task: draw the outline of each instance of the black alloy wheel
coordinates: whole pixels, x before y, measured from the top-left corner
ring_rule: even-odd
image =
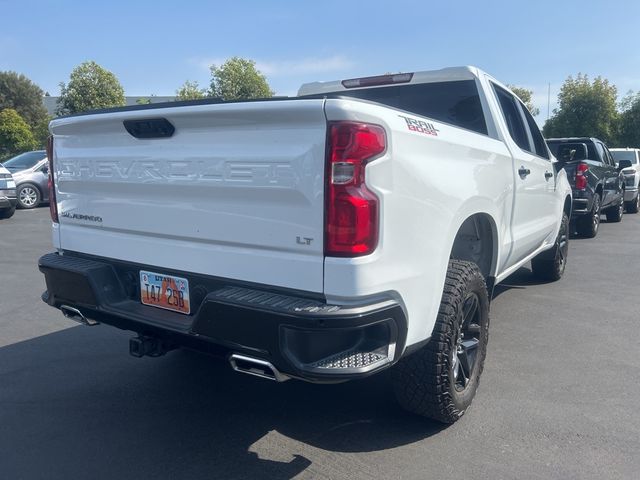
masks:
[[[557,281],[563,276],[566,266],[569,250],[569,219],[565,211],[562,218],[560,228],[553,248],[540,254],[533,259],[531,263],[534,275],[543,280],[550,281]]]
[[[626,202],[626,212],[629,213],[638,213],[639,210],[640,212],[640,194],[637,194],[634,200],[630,201],[631,202]]]
[[[476,361],[481,330],[480,321],[479,300],[477,294],[473,292],[469,292],[464,302],[460,313],[461,317],[459,323],[455,348],[452,349],[452,356],[450,373],[457,392],[462,392],[467,388],[470,379],[474,375],[478,363]]]
[[[618,204],[608,209],[606,212],[607,221],[609,222],[616,223],[621,222],[623,217],[624,211],[624,203],[622,198]]]

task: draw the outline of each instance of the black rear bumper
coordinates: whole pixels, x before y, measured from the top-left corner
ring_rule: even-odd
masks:
[[[160,267],[119,262],[66,252],[63,256],[56,253],[44,255],[39,261],[40,271],[45,275],[47,287],[42,300],[54,307],[68,306],[80,311],[86,318],[173,344],[224,357],[236,353],[266,361],[288,376],[316,382],[345,380],[374,373],[395,363],[404,349],[407,330],[405,315],[399,304],[389,297],[347,306],[330,305],[320,296],[303,292],[276,289],[252,284],[244,284],[219,278],[168,270]],[[144,305],[140,301],[138,279],[140,270],[150,270],[188,278],[191,290],[192,314],[186,315]]]
[[[575,219],[584,215],[590,215],[593,207],[593,198],[594,194],[588,190],[579,190],[573,189],[572,196],[572,211],[571,220]]]
[[[16,207],[17,203],[17,199],[16,197],[12,197],[0,196],[0,209],[11,209]]]

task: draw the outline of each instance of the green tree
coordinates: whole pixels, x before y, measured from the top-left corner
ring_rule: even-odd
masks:
[[[36,148],[37,143],[28,124],[24,120],[15,109],[6,108],[0,112],[0,160]]]
[[[36,125],[31,128],[34,138],[36,142],[35,148],[39,148],[44,149],[46,145],[47,139],[49,135],[49,128],[48,130],[49,122],[55,117],[52,117],[47,114],[40,119]]]
[[[77,113],[95,109],[121,106],[125,105],[124,91],[116,76],[93,61],[87,61],[78,66],[71,72],[68,84],[60,83],[61,93],[56,112],[60,115]]]
[[[519,97],[519,98],[528,109],[533,116],[537,116],[539,113],[539,109],[532,103],[532,99],[533,91],[522,87],[518,87],[513,85],[508,85],[509,89]]]
[[[152,103],[150,98],[146,97],[141,97],[136,100],[136,104],[139,105],[147,105]]]
[[[201,99],[206,97],[207,93],[205,89],[201,89],[197,81],[192,82],[188,80],[176,91],[176,101],[193,100]]]
[[[272,97],[274,93],[271,89],[264,75],[256,69],[254,61],[245,59],[238,57],[232,57],[219,67],[213,64],[210,68],[211,72],[211,79],[209,92],[209,96],[221,98],[224,100],[237,100]]]
[[[546,137],[589,136],[597,137],[612,145],[616,140],[619,114],[616,107],[617,93],[617,88],[601,77],[597,77],[592,81],[585,75],[579,74],[576,78],[569,76],[565,81],[558,95],[558,101],[559,107],[553,111],[553,115],[545,124],[543,131]]]
[[[15,110],[29,126],[39,146],[43,146],[48,135],[48,123],[50,119],[46,109],[43,103],[43,97],[44,93],[40,87],[34,83],[25,75],[10,71],[0,72],[0,111],[7,108]]]
[[[618,144],[622,147],[631,147],[640,148],[640,93],[634,94],[630,92],[621,103],[622,112],[620,116],[619,125],[619,133]]]

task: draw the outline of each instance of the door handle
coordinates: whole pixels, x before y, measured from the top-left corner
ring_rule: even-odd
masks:
[[[549,179],[553,177],[553,173],[548,171],[546,171],[544,175],[545,175],[545,179]]]
[[[531,173],[530,169],[528,169],[523,166],[521,166],[518,171],[518,172],[521,177],[525,177],[529,175]]]

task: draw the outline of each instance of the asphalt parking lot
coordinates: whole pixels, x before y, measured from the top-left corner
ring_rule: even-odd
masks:
[[[0,222],[0,479],[213,479],[366,478],[439,479],[452,478],[499,479],[598,479],[637,478],[640,470],[640,362],[639,329],[640,215],[625,215],[622,224],[602,224],[596,240],[572,240],[566,274],[558,284],[538,284],[524,267],[497,289],[492,308],[488,356],[478,395],[465,418],[449,428],[401,412],[395,405],[385,374],[346,384],[321,386],[292,381],[280,385],[232,372],[228,365],[194,353],[178,351],[157,359],[138,359],[128,356],[128,333],[104,326],[79,327],[39,300],[45,284],[36,266],[39,255],[51,250],[47,207],[17,212],[13,218]]]

